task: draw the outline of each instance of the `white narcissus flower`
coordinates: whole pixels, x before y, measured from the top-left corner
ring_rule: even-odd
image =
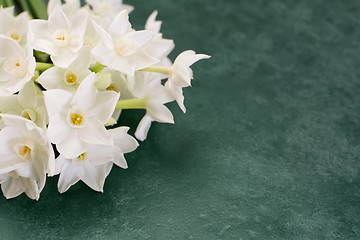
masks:
[[[131,25],[128,19],[128,15],[126,9],[116,16],[109,28],[109,33],[101,27],[96,22],[92,22],[98,34],[102,40],[102,43],[98,44],[92,51],[93,56],[97,61],[113,70],[119,71],[130,76],[133,76],[135,71],[148,67],[160,61],[159,60],[147,54],[142,48],[152,40],[154,34],[150,31],[145,30],[141,31],[134,31],[131,27]]]
[[[191,50],[183,52],[176,58],[172,67],[170,67],[168,80],[165,85],[165,86],[171,93],[173,95],[182,111],[185,112],[186,110],[184,103],[184,98],[182,88],[185,87],[191,86],[191,80],[193,77],[193,73],[190,66],[196,62],[202,59],[207,59],[211,57],[204,54],[195,54],[195,52]]]
[[[51,59],[56,66],[66,68],[74,61],[83,45],[83,39],[87,21],[87,17],[84,13],[80,11],[74,15],[68,20],[61,7],[57,5],[50,15],[48,21],[44,20],[31,20],[29,24],[29,39],[34,49],[50,54]]]
[[[0,36],[0,76],[1,74],[0,83],[0,96],[9,96],[17,92],[22,89],[26,82],[30,81],[34,74],[36,65],[35,60],[33,56],[33,51],[31,47],[27,45],[23,48],[14,40],[11,38],[3,36]]]
[[[33,122],[19,116],[4,114],[0,114],[5,125],[5,126],[0,132],[0,173],[2,177],[2,189],[5,197],[9,198],[14,197],[23,192],[33,199],[38,199],[39,195],[45,184],[47,172],[51,176],[54,174],[55,162],[53,150],[51,144],[45,137],[44,130],[36,126]],[[19,186],[12,186],[12,184],[19,184]]]
[[[19,45],[23,47],[26,45],[27,41],[28,23],[30,19],[28,13],[24,12],[15,17],[14,17],[12,13],[8,13],[7,11],[0,11],[0,34],[7,36],[15,40]]]
[[[133,6],[125,4],[122,3],[122,0],[86,0],[87,4],[91,5],[92,9],[92,13],[101,17],[106,18],[114,19],[118,13],[124,10],[126,10],[130,13],[134,8]]]
[[[72,63],[68,68],[52,67],[43,72],[37,79],[36,81],[40,83],[44,88],[48,90],[53,89],[62,89],[72,93],[74,93],[83,79],[85,79],[92,72],[88,69],[91,61],[90,48],[88,47],[83,47],[80,51],[78,56]]]
[[[68,159],[61,155],[56,159],[56,174],[60,173],[58,185],[58,189],[60,193],[67,191],[70,187],[80,180],[81,180],[94,190],[97,191],[103,192],[103,188],[104,182],[112,167],[113,163],[122,168],[127,168],[127,164],[123,153],[128,153],[133,151],[137,148],[138,144],[134,138],[127,134],[129,127],[121,127],[109,130],[109,132],[114,141],[114,146],[99,145],[87,144],[86,151],[75,158]]]
[[[19,94],[6,97],[0,97],[0,112],[9,114],[18,115],[32,121],[36,124],[41,128],[45,129],[47,122],[47,114],[44,102],[44,97],[37,94],[37,90],[35,85],[33,81],[29,81],[23,88],[19,93]]]
[[[144,101],[144,106],[146,110],[146,114],[140,122],[135,133],[136,138],[142,141],[146,139],[148,130],[149,130],[152,121],[155,121],[163,123],[174,123],[172,112],[163,104],[173,101],[174,99],[165,88],[161,83],[161,78],[152,78],[152,73],[142,72],[136,72],[134,78],[135,84],[134,88],[130,90],[133,96]]]
[[[86,144],[113,145],[111,138],[104,125],[110,118],[113,113],[119,97],[118,93],[111,91],[96,92],[94,85],[96,75],[93,73],[83,80],[74,95],[66,91],[58,89],[44,91],[45,103],[49,118],[49,124],[47,134],[50,141],[55,144],[60,154],[69,159],[75,158],[86,151]]]

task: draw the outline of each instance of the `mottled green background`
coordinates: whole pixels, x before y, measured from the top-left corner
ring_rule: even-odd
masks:
[[[135,0],[126,2],[137,8],[130,16],[134,26],[139,30],[153,9],[159,9],[159,18],[163,20],[164,37],[175,39],[176,47],[172,59],[183,50],[191,49],[212,55],[211,59],[197,63],[193,68],[195,76],[193,87],[185,90],[187,112],[184,116],[174,103],[170,105],[175,117],[176,125],[154,124],[150,131],[148,140],[142,144],[136,152],[127,155],[129,170],[114,168],[107,179],[103,194],[95,192],[80,183],[61,196],[56,190],[57,177],[49,179],[39,201],[35,202],[24,196],[11,200],[0,199],[0,239],[254,239],[360,239],[360,179],[359,175],[360,133],[360,1],[310,0],[297,1],[263,0],[156,0],[148,1]],[[121,119],[122,124],[135,127],[143,112],[128,110]]]

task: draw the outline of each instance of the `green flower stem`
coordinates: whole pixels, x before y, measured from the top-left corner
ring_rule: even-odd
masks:
[[[144,98],[136,98],[132,99],[122,100],[118,101],[118,102],[115,109],[146,109],[146,99]]]
[[[170,76],[172,73],[172,67],[160,66],[152,66],[145,68],[138,71],[154,72],[163,74],[168,75]]]
[[[23,11],[27,11],[30,16],[31,16],[32,18],[33,14],[30,7],[29,2],[28,0],[18,0],[19,5],[20,3],[21,8]]]
[[[45,21],[48,17],[47,12],[47,8],[46,8],[43,0],[32,0],[28,2],[34,14],[34,17],[40,19],[45,19]]]
[[[99,72],[106,67],[107,66],[105,66],[98,62],[96,62],[96,63],[92,68],[91,66],[90,70],[96,73]]]
[[[5,3],[6,7],[9,7],[14,5],[14,1],[12,0],[5,0]]]
[[[0,0],[0,5],[4,7],[6,7],[5,2],[5,0]]]
[[[32,79],[35,83],[37,79],[40,75],[40,72],[39,71],[35,71],[34,76],[33,75]]]
[[[47,63],[37,62],[36,65],[36,70],[39,71],[44,71],[54,66],[53,64]]]

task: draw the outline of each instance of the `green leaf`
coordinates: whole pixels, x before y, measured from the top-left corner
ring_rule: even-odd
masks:
[[[47,9],[43,0],[32,0],[28,2],[34,14],[34,18],[43,19],[45,19],[45,21],[48,17],[47,13]]]

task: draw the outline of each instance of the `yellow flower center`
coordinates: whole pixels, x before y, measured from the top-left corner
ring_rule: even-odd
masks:
[[[34,122],[36,121],[36,115],[37,115],[35,111],[31,109],[25,109],[21,112],[20,116],[24,117],[26,119],[30,120]]]
[[[84,117],[78,114],[72,114],[71,116],[71,120],[73,124],[78,125],[80,124],[83,118]]]
[[[18,152],[20,156],[27,160],[31,159],[30,158],[31,152],[31,148],[27,147],[29,146],[24,145],[22,146],[20,146]]]
[[[111,84],[105,89],[108,91],[115,91],[116,93],[116,88]]]
[[[27,112],[26,114],[25,112],[24,117],[25,118],[29,120],[31,120],[30,116]]]
[[[54,44],[57,45],[55,46],[60,48],[67,47],[69,43],[69,41],[68,32],[66,30],[62,29],[60,29],[55,32],[53,36]]]
[[[76,75],[72,73],[67,75],[66,74],[65,79],[68,84],[72,84],[76,83],[77,79]]]
[[[86,152],[83,153],[78,156],[78,157],[80,160],[84,160],[86,155]]]
[[[20,32],[19,32],[15,29],[10,30],[7,34],[7,36],[11,37],[11,38],[19,43],[20,41],[21,36]]]
[[[13,38],[15,40],[19,40],[19,37],[17,35],[13,34],[11,34],[11,38]]]

